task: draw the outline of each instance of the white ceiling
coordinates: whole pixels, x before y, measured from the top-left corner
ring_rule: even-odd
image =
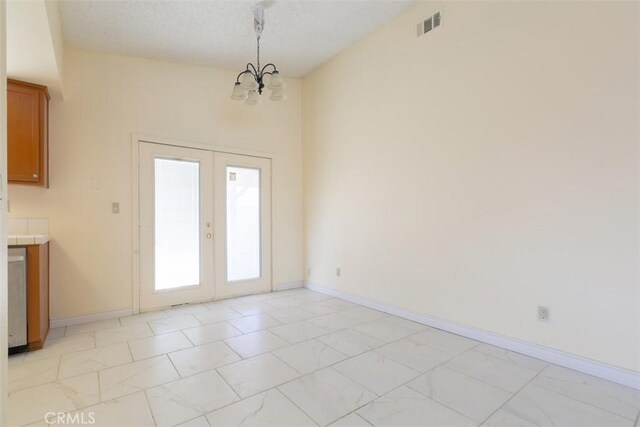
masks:
[[[105,1],[91,0],[77,1],[62,0],[60,4],[65,42],[74,47],[206,65],[228,69],[241,69],[249,62],[255,62],[255,40],[251,7],[258,2],[242,1]],[[399,0],[355,1],[299,0],[279,1],[269,1],[265,13],[265,27],[261,41],[261,63],[275,62],[283,75],[298,77],[305,75],[354,42],[410,5],[413,1]]]

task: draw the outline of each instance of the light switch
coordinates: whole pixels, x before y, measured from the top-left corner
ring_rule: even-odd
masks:
[[[114,214],[118,214],[120,209],[119,204],[119,202],[112,202],[112,213]]]

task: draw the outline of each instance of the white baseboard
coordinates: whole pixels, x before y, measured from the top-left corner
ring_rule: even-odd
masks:
[[[276,291],[288,290],[290,289],[301,288],[305,285],[303,281],[294,281],[296,282],[281,283],[276,285],[275,288]]]
[[[486,343],[539,359],[640,390],[640,373],[607,364],[529,342],[460,324],[439,318],[402,309],[395,306],[381,303],[370,299],[341,292],[320,285],[307,282],[304,286],[309,289],[390,314]]]
[[[96,321],[106,320],[115,318],[131,316],[133,312],[131,308],[125,309],[99,313],[65,317],[50,319],[50,328],[54,328],[74,325],[88,323]]]

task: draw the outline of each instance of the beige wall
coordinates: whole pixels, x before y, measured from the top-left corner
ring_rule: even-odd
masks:
[[[255,109],[228,99],[237,73],[203,67],[82,51],[67,48],[65,54],[65,101],[53,100],[50,107],[50,188],[46,190],[12,185],[10,189],[11,217],[48,217],[53,241],[51,251],[52,318],[130,308],[132,304],[131,159],[131,136],[134,132],[252,150],[273,154],[273,276],[275,285],[302,280],[302,234],[300,81],[289,79],[289,101],[278,103],[269,102]],[[111,214],[111,201],[120,201],[121,214]],[[98,190],[92,188],[92,178],[98,178],[102,184]]]
[[[306,266],[311,269],[310,282],[355,295],[557,349],[640,372],[640,329],[638,153],[639,129],[639,3],[600,2],[449,2],[417,4],[330,61],[303,80],[303,138]],[[442,9],[444,25],[418,40],[415,34],[416,22]],[[536,321],[537,305],[550,307],[551,323]]]
[[[44,0],[48,21],[48,25],[51,36],[51,40],[52,50],[55,55],[55,61],[58,73],[60,97],[62,97],[64,92],[64,40],[62,25],[62,20],[58,1],[50,1]]]

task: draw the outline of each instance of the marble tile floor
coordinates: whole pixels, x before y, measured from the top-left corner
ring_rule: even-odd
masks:
[[[56,425],[133,426],[271,426],[278,427],[331,426],[335,427],[400,426],[620,426],[639,427],[640,392],[610,382],[360,306],[302,288],[181,307],[52,330],[44,350],[9,357],[9,426],[47,426],[47,419]]]

